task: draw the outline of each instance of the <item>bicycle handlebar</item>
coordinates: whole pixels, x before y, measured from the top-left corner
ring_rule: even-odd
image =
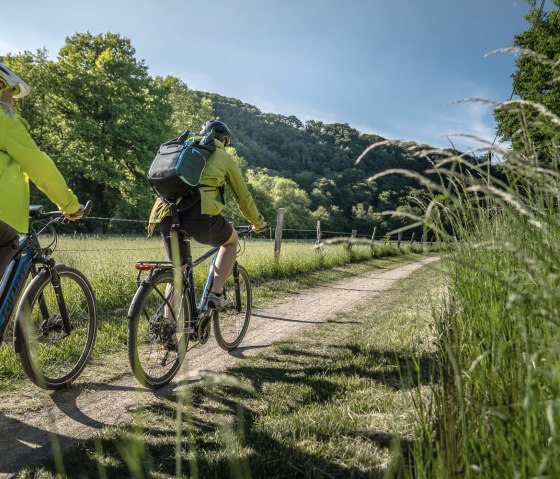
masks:
[[[39,219],[43,219],[53,217],[60,217],[60,220],[64,218],[64,214],[62,211],[58,210],[48,212],[44,212],[36,207],[35,208],[35,212],[36,216],[35,217]],[[89,214],[92,208],[93,204],[91,200],[88,200],[82,208],[85,218]]]
[[[261,234],[264,233],[269,226],[266,222],[265,224],[265,228],[261,231],[257,232],[253,230],[253,225],[234,226],[234,228],[240,236],[247,236],[253,233],[257,234]]]

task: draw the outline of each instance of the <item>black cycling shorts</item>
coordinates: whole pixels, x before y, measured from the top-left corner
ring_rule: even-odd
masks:
[[[219,246],[227,242],[233,233],[233,227],[225,219],[222,215],[208,215],[200,213],[200,198],[191,207],[183,211],[179,211],[180,231],[192,238],[199,243],[211,246]],[[171,260],[171,244],[170,237],[172,222],[171,215],[162,221],[159,226],[159,230],[164,240],[167,253]],[[179,247],[182,265],[186,263],[186,245],[184,241],[179,241]]]

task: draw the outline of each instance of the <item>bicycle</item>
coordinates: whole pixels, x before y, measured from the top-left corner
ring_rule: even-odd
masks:
[[[96,336],[97,322],[95,296],[92,288],[85,276],[76,269],[56,262],[51,256],[57,244],[57,234],[54,225],[66,221],[61,211],[43,212],[43,206],[33,205],[29,207],[30,231],[19,242],[17,253],[7,267],[0,284],[0,343],[2,343],[13,312],[18,304],[13,333],[14,347],[25,373],[34,384],[45,389],[60,389],[66,387],[80,375],[90,357]],[[54,235],[48,247],[40,247],[39,236],[48,229]],[[88,202],[84,208],[85,215],[89,213],[92,203]]]
[[[252,302],[250,279],[246,269],[236,261],[232,272],[224,285],[224,294],[229,303],[226,309],[218,311],[207,309],[206,302],[213,283],[214,267],[219,247],[213,247],[196,259],[192,259],[190,238],[183,238],[186,242],[186,269],[174,268],[170,261],[140,261],[135,264],[138,288],[129,308],[128,347],[130,365],[135,376],[142,385],[154,389],[162,387],[171,381],[178,371],[188,350],[197,345],[206,343],[210,336],[212,322],[216,341],[223,350],[230,351],[238,347],[246,334],[250,321]],[[196,266],[215,255],[197,305],[193,271]],[[247,236],[253,230],[251,226],[235,227],[240,238]],[[181,291],[176,291],[175,285],[179,285]],[[194,342],[195,346],[189,347],[189,342]],[[141,278],[146,271],[147,277]]]

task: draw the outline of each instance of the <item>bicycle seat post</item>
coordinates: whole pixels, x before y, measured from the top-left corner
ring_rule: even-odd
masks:
[[[191,245],[191,238],[184,233],[183,232],[178,240],[184,242],[184,257],[180,260],[184,261],[183,266],[187,266],[183,269],[182,273],[184,280],[187,285],[189,292],[192,306],[196,304],[194,292],[194,284],[193,263]],[[194,315],[196,319],[196,311]]]
[[[191,241],[190,237],[185,234],[179,239],[185,243],[185,247],[184,251],[185,253],[185,257],[181,259],[184,260],[187,267],[185,271],[190,270],[188,271],[192,271],[193,265],[192,254],[191,245]]]

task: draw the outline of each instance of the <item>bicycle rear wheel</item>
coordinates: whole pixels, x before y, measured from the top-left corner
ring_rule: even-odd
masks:
[[[227,280],[224,286],[224,294],[229,303],[226,309],[215,312],[213,316],[214,331],[216,340],[220,347],[226,351],[230,351],[238,347],[242,341],[247,331],[251,317],[252,299],[251,287],[248,273],[243,266],[237,265],[237,275],[233,272]]]
[[[168,270],[155,273],[149,282],[142,283],[135,296],[129,317],[128,343],[129,357],[132,370],[138,381],[143,385],[154,389],[159,388],[169,383],[176,374],[184,359],[188,343],[188,334],[187,330],[191,322],[191,307],[188,295],[184,295],[180,309],[171,307],[175,301],[173,297],[173,271]]]
[[[97,331],[97,319],[94,292],[88,281],[80,271],[70,267],[59,265],[56,270],[60,279],[62,292],[71,330],[68,334],[64,328],[59,299],[52,284],[52,275],[43,273],[34,278],[25,291],[16,314],[16,327],[21,341],[19,355],[23,369],[34,384],[46,389],[60,389],[70,384],[83,370],[91,355]]]

